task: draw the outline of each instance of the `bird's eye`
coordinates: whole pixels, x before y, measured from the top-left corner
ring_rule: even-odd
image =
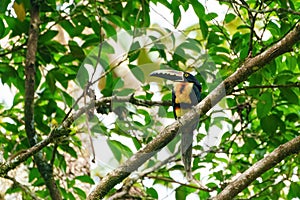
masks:
[[[190,74],[186,73],[183,75],[187,78],[189,75]]]

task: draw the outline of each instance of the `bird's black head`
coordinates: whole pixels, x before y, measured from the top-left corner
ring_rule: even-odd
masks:
[[[196,78],[191,74],[187,72],[183,72],[183,76],[184,82],[191,82],[196,84],[200,84]]]
[[[196,78],[196,77],[191,74],[187,72],[178,71],[174,70],[156,70],[150,74],[150,76],[154,76],[166,79],[177,82],[189,82],[194,83],[198,88],[200,92],[201,90],[201,85],[197,79]]]

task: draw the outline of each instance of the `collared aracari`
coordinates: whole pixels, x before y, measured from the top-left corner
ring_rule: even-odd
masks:
[[[201,85],[195,77],[189,73],[180,71],[172,70],[156,70],[149,75],[154,76],[174,81],[172,92],[172,101],[173,111],[175,119],[176,119],[182,116],[191,109],[194,105],[198,104],[201,100],[201,92],[202,88]],[[182,127],[181,130],[182,134],[181,139],[181,149],[182,159],[186,173],[187,179],[191,182],[192,178],[191,168],[192,154],[193,130],[198,126],[198,121],[194,120],[196,121],[190,123],[190,125]]]

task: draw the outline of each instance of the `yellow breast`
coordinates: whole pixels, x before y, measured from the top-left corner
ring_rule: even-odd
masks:
[[[174,84],[175,102],[176,103],[180,104],[181,103],[191,103],[190,95],[192,91],[193,87],[193,83],[183,82],[175,82]]]

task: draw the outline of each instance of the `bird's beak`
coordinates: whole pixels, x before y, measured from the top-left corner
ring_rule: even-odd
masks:
[[[172,70],[157,70],[150,73],[150,76],[153,76],[162,78],[167,79],[173,81],[184,81],[184,72],[180,71]]]

